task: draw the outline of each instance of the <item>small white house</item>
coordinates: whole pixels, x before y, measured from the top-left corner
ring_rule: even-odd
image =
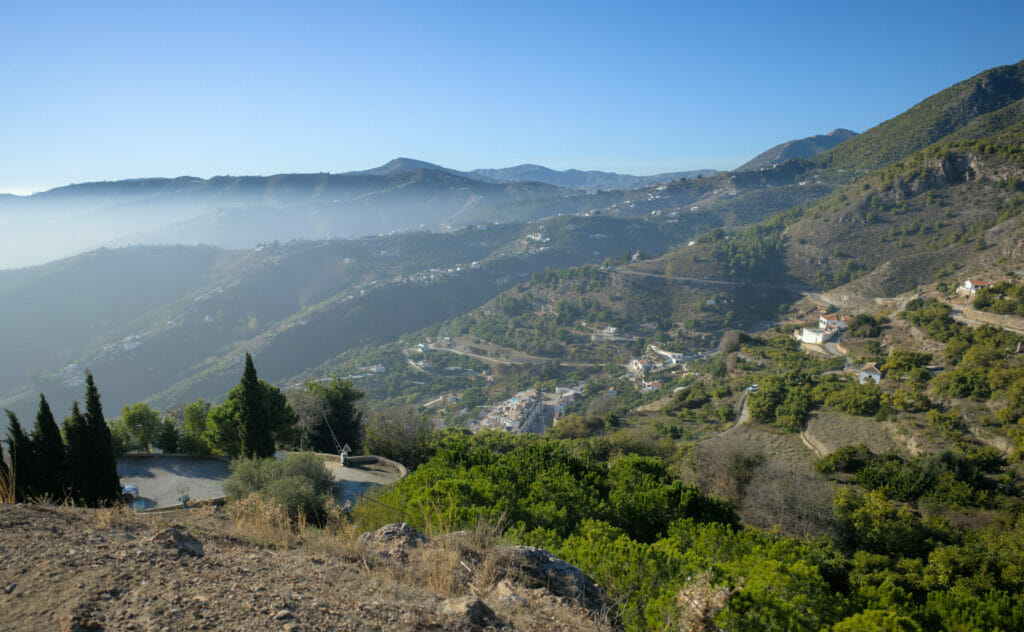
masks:
[[[870,380],[877,384],[882,378],[882,373],[877,364],[878,363],[870,363],[863,365],[859,373],[858,378],[859,383],[863,384]]]
[[[819,328],[823,330],[833,329],[840,330],[847,330],[852,319],[848,316],[839,314],[827,314],[819,316]]]
[[[963,292],[973,296],[980,289],[991,287],[993,283],[989,281],[969,279],[964,281],[958,289]]]
[[[826,330],[814,328],[802,328],[797,337],[800,342],[812,344],[823,344],[835,338],[836,334],[836,330]]]

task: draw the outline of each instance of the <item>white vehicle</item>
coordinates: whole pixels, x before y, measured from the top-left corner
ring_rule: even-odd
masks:
[[[132,504],[139,499],[139,491],[137,485],[125,485],[122,489],[122,493],[124,501],[128,504]]]

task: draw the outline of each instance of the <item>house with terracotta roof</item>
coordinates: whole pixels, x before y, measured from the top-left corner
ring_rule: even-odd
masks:
[[[991,287],[993,283],[989,281],[982,280],[968,279],[963,282],[957,289],[960,292],[974,296],[979,289]]]
[[[863,384],[870,380],[878,384],[882,378],[882,372],[876,363],[869,363],[862,366],[859,373],[858,378],[859,383]]]
[[[826,330],[833,329],[841,331],[848,329],[850,323],[852,318],[848,316],[839,314],[827,314],[819,316],[819,329]]]

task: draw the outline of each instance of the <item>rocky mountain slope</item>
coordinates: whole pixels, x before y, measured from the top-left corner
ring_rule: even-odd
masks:
[[[845,179],[896,162],[933,143],[956,139],[966,134],[968,138],[975,139],[992,135],[997,129],[972,123],[985,116],[991,122],[1003,119],[996,127],[1002,128],[1021,119],[1013,117],[1012,112],[1020,112],[1019,102],[1024,96],[1024,60],[1015,64],[989,69],[958,83],[927,98],[905,112],[866,131],[816,158],[813,162],[825,168],[836,178]]]

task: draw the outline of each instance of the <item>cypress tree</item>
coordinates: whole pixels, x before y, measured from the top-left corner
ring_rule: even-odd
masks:
[[[40,401],[32,436],[36,457],[41,466],[46,468],[47,476],[39,478],[39,493],[48,495],[55,500],[67,496],[67,456],[64,442],[45,396],[41,393]]]
[[[2,447],[2,442],[0,442],[0,503],[13,501],[13,490],[10,486],[11,482],[9,478],[10,474],[4,456],[4,451]]]
[[[92,461],[93,503],[97,505],[118,502],[121,498],[121,488],[110,430],[104,418],[98,390],[95,385],[91,372],[86,371],[86,408],[85,419],[89,432],[91,446],[93,450]]]
[[[72,407],[71,415],[64,420],[64,433],[67,443],[66,480],[69,496],[76,501],[91,504],[93,493],[90,479],[92,470],[91,465],[92,459],[88,428],[85,419],[80,412],[79,403],[75,401]]]
[[[39,468],[31,439],[23,430],[15,413],[5,409],[9,421],[8,434],[8,450],[11,460],[11,470],[15,478],[15,501],[20,502],[25,502],[37,494]]]
[[[271,432],[271,425],[267,416],[262,394],[262,389],[250,354],[246,352],[245,368],[240,383],[241,388],[240,409],[240,431],[243,456],[254,458],[264,458],[272,456],[274,451],[274,444]]]

